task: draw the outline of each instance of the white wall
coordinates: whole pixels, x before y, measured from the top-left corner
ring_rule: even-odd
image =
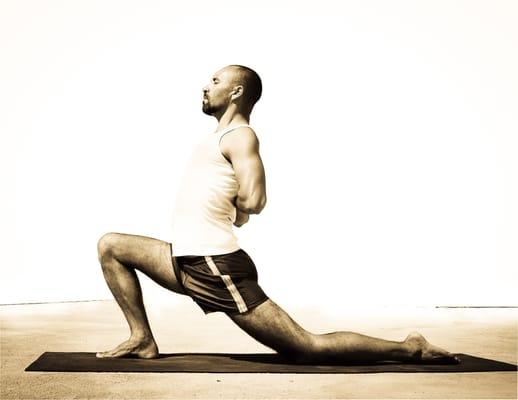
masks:
[[[96,259],[96,240],[106,231],[120,231],[168,239],[172,202],[184,163],[199,135],[215,128],[215,122],[201,113],[201,89],[215,70],[230,63],[248,64],[262,75],[265,93],[251,120],[261,140],[262,156],[266,166],[269,201],[267,208],[238,232],[242,246],[255,260],[264,289],[281,304],[311,306],[329,310],[351,305],[452,304],[516,305],[518,222],[518,149],[517,6],[516,2],[432,1],[283,2],[201,1],[189,2],[147,1],[3,1],[0,6],[0,116],[2,189],[1,224],[1,303],[102,298],[110,297]],[[145,282],[145,296],[174,302],[176,297]]]

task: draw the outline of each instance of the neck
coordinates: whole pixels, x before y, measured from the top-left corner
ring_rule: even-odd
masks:
[[[249,114],[246,114],[240,111],[233,105],[229,106],[222,115],[215,115],[218,121],[218,125],[217,129],[218,131],[224,129],[229,126],[234,125],[244,124],[248,124],[250,119]]]

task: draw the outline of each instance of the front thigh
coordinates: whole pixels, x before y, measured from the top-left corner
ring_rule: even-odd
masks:
[[[185,294],[175,275],[173,268],[173,260],[171,252],[171,244],[160,240],[144,236],[115,233],[110,233],[103,236],[99,242],[99,246],[107,248],[107,252],[118,261],[122,264],[137,269],[162,286],[178,293]]]

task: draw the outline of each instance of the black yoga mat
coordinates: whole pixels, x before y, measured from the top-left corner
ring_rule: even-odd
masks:
[[[461,364],[413,364],[390,362],[348,365],[311,365],[293,364],[276,354],[237,354],[215,353],[184,353],[162,354],[157,359],[145,360],[134,358],[96,358],[95,353],[75,352],[46,352],[24,370],[29,371],[68,372],[157,372],[218,373],[316,373],[320,374],[335,373],[347,374],[352,373],[413,372],[450,372],[454,373],[465,372],[516,371],[518,366],[502,362],[461,354],[456,355],[461,359]]]

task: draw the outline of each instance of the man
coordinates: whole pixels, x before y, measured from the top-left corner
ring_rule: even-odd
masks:
[[[262,291],[257,282],[257,272],[251,259],[238,245],[232,230],[232,224],[239,227],[248,222],[250,214],[259,214],[266,204],[265,174],[259,151],[259,140],[248,123],[252,109],[261,96],[261,79],[252,69],[232,64],[215,73],[210,82],[203,90],[203,112],[216,118],[219,124],[215,132],[204,136],[194,153],[178,195],[173,218],[173,241],[169,243],[146,237],[112,233],[104,235],[98,243],[99,257],[105,279],[128,322],[131,331],[130,338],[112,350],[98,353],[97,357],[119,357],[131,355],[143,358],[156,358],[159,353],[149,325],[143,303],[141,290],[135,270],[139,270],[164,287],[177,293],[190,295],[205,312],[223,311],[242,329],[260,342],[297,362],[315,363],[336,362],[365,362],[383,360],[410,362],[459,362],[453,355],[428,343],[420,333],[412,333],[402,342],[388,341],[350,332],[337,332],[326,334],[314,334],[305,330],[294,321]]]

